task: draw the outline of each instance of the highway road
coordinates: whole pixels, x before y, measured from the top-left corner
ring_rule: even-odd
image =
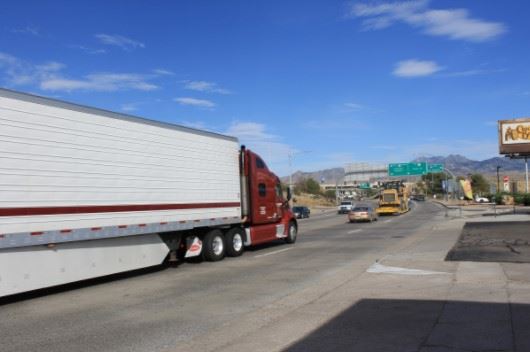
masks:
[[[430,231],[433,224],[443,222],[443,213],[438,206],[430,203],[418,203],[410,213],[400,216],[382,217],[375,223],[347,223],[347,215],[338,215],[334,212],[318,214],[309,219],[301,220],[298,240],[293,246],[281,242],[248,250],[239,258],[227,258],[220,263],[191,262],[144,272],[136,275],[126,275],[118,279],[94,281],[86,285],[76,285],[60,290],[50,290],[44,294],[11,300],[0,305],[0,350],[4,352],[27,351],[182,351],[245,350],[236,343],[246,336],[257,333],[265,326],[281,320],[296,308],[337,288],[341,279],[365,272],[368,267],[383,256],[404,245],[418,232]],[[253,343],[263,348],[267,342],[257,340]],[[326,311],[317,311],[319,317],[326,316]],[[284,334],[297,334],[295,330]]]

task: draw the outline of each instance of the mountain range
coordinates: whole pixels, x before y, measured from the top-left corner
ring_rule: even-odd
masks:
[[[525,169],[524,160],[516,160],[503,157],[496,157],[480,161],[469,159],[461,155],[450,155],[445,157],[441,156],[425,157],[421,157],[410,161],[413,162],[426,162],[432,164],[438,163],[444,164],[446,168],[454,174],[464,176],[470,173],[479,173],[487,175],[491,175],[496,174],[497,166],[501,167],[500,174],[511,173],[523,173]],[[342,183],[344,176],[344,168],[339,167],[311,172],[298,171],[292,174],[293,184],[303,178],[312,178],[320,182],[329,184]],[[289,175],[281,178],[283,182],[289,182]]]

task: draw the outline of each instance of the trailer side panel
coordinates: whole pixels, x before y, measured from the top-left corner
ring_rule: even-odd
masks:
[[[122,236],[145,233],[148,226],[178,224],[186,228],[183,224],[210,224],[233,223],[240,221],[240,188],[238,158],[239,145],[236,139],[97,110],[51,100],[16,94],[10,91],[0,90],[0,236],[13,240],[13,235],[22,234],[38,236],[51,232],[65,235],[78,231],[102,231],[106,229],[122,229]]]

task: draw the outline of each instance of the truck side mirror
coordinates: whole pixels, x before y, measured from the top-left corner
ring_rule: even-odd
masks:
[[[290,185],[287,189],[287,201],[290,201],[292,198],[291,190]]]

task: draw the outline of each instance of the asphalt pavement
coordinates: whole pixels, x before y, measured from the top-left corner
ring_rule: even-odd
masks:
[[[375,223],[348,223],[346,215],[322,214],[301,221],[298,242],[291,246],[280,242],[251,249],[239,258],[228,258],[219,263],[193,262],[111,280],[105,280],[8,302],[0,306],[0,333],[1,351],[249,351],[461,351],[474,350],[525,351],[530,349],[527,313],[530,301],[530,267],[526,264],[516,267],[511,264],[446,262],[444,258],[457,239],[464,224],[463,220],[447,218],[440,206],[426,202],[417,204],[409,214],[381,218]]]

